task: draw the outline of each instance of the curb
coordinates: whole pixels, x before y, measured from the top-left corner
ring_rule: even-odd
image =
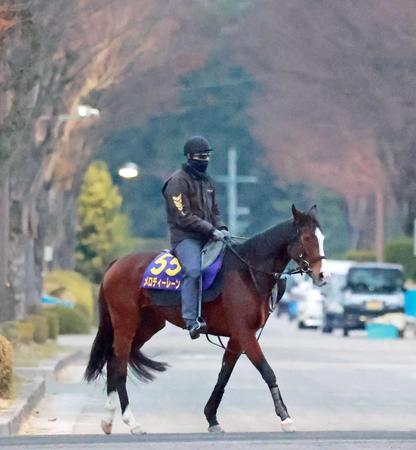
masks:
[[[78,350],[67,354],[65,355],[57,361],[56,360],[53,369],[53,374],[56,376],[59,372],[61,370],[67,366],[68,365],[74,362],[84,356],[85,356],[85,354],[82,350]]]
[[[32,379],[32,381],[23,384],[21,389],[16,399],[8,409],[0,413],[0,436],[12,436],[17,434],[22,424],[30,415],[40,401],[44,397],[46,390],[46,378],[51,375],[54,376],[67,365],[73,362],[85,354],[81,351],[77,351],[63,354],[59,359],[47,360],[42,366],[36,367],[16,367],[14,372],[24,377]]]
[[[41,378],[37,378],[32,382],[23,385],[21,391],[16,399],[10,407],[4,412],[0,413],[0,436],[11,436],[17,434],[23,422],[31,413],[38,403],[44,396],[46,389],[45,379]]]

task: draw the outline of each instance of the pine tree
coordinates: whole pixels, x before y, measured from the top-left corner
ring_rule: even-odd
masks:
[[[77,231],[78,243],[76,253],[76,264],[77,270],[96,283],[100,280],[107,264],[122,253],[127,251],[128,247],[133,243],[130,234],[128,217],[121,212],[122,199],[118,187],[113,185],[111,176],[106,163],[102,161],[96,161],[88,167],[78,200],[78,209],[79,223]]]

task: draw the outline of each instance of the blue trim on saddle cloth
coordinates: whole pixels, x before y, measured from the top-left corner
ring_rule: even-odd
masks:
[[[143,288],[172,291],[180,291],[184,277],[184,272],[177,258],[171,254],[169,250],[165,250],[158,255],[147,267],[142,278],[140,287]],[[221,252],[212,264],[202,271],[203,290],[208,289],[214,281],[222,265],[222,263],[224,252]]]

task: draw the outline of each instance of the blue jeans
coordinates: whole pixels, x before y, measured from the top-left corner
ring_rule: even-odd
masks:
[[[182,317],[186,320],[196,320],[198,313],[198,300],[199,282],[201,274],[201,252],[202,244],[200,241],[192,239],[185,239],[174,247],[174,252],[180,263],[185,273],[185,276],[183,281],[181,290],[182,310]]]

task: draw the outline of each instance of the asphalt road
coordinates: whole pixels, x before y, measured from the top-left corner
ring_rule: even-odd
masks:
[[[103,450],[124,449],[163,450],[217,450],[221,449],[240,450],[274,449],[303,450],[317,449],[324,450],[388,450],[415,450],[416,433],[412,432],[302,432],[288,435],[281,433],[228,433],[223,435],[197,434],[162,434],[138,436],[124,435],[105,436],[99,435],[67,435],[0,439],[0,448],[7,450],[14,450],[28,448],[33,450],[62,449],[68,450],[75,449]]]
[[[128,387],[133,411],[148,435],[141,437],[131,437],[118,412],[114,426],[115,437],[102,436],[99,426],[105,400],[103,381],[90,385],[81,382],[85,359],[61,371],[58,381],[49,380],[47,395],[21,431],[22,435],[62,435],[54,438],[33,438],[28,441],[9,440],[0,442],[0,448],[83,448],[88,444],[88,448],[133,448],[140,441],[140,448],[174,449],[249,448],[360,448],[416,449],[416,356],[414,339],[383,341],[368,340],[363,332],[352,333],[351,338],[344,338],[339,334],[325,335],[313,330],[299,330],[284,318],[278,320],[272,317],[260,340],[267,358],[276,372],[283,397],[299,432],[289,436],[280,432],[279,420],[275,416],[268,390],[258,373],[244,356],[238,363],[228,386],[218,414],[221,425],[229,433],[221,436],[213,436],[206,433],[207,426],[202,411],[216,380],[220,365],[222,350],[211,345],[203,338],[191,342],[184,331],[170,327],[162,332],[143,350],[150,356],[169,363],[171,368],[151,383],[144,384],[131,380]],[[70,337],[66,341],[74,347],[86,349],[91,339]]]

